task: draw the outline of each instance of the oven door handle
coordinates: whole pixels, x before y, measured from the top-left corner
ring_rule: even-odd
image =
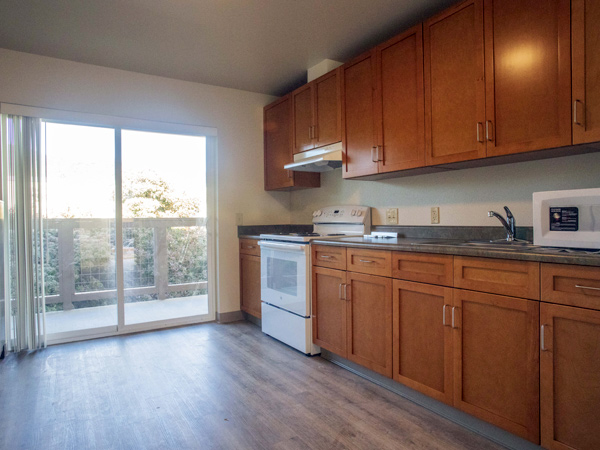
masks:
[[[303,244],[279,243],[268,241],[264,241],[262,240],[257,243],[262,248],[269,248],[282,251],[295,251],[304,252],[307,244],[301,245]]]

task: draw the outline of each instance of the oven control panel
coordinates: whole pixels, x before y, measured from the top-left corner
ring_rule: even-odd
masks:
[[[370,222],[370,208],[365,206],[357,206],[348,205],[342,206],[325,207],[313,212],[313,223],[363,223]]]

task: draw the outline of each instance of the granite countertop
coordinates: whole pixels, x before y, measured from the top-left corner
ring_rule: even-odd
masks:
[[[406,251],[424,253],[444,254],[505,259],[527,261],[594,266],[600,266],[600,251],[590,251],[561,249],[546,247],[531,246],[523,249],[519,248],[495,248],[459,245],[464,241],[456,240],[450,240],[411,238],[374,239],[360,237],[346,237],[348,238],[324,239],[315,239],[313,243],[322,245],[356,247],[374,249]]]

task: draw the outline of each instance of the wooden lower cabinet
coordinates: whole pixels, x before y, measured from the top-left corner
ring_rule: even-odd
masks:
[[[451,324],[453,328],[454,362],[454,406],[464,411],[535,443],[539,443],[539,302],[511,297],[455,289]]]
[[[261,317],[261,280],[260,276],[261,268],[261,261],[260,256],[256,256],[242,253],[240,255],[240,288],[241,310],[259,318]]]
[[[453,400],[452,365],[452,331],[450,317],[452,302],[452,288],[398,280],[393,280],[393,379],[440,401],[452,405]]]
[[[312,324],[313,342],[321,347],[326,349],[343,357],[347,357],[346,330],[347,301],[343,297],[343,288],[346,282],[346,272],[322,267],[313,267],[312,272]]]
[[[347,306],[347,358],[385,376],[392,377],[392,280],[388,278],[352,272],[347,272],[347,286],[346,290]]]
[[[571,449],[591,450],[600,448],[600,421],[597,416],[600,409],[600,312],[581,308],[541,303],[541,322],[544,340],[541,346],[541,435],[543,448],[564,450]]]

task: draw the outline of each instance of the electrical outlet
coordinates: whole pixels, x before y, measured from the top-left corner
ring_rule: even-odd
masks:
[[[239,226],[243,225],[243,213],[236,213],[235,217],[236,219],[236,225]]]
[[[386,211],[386,224],[391,225],[397,225],[398,223],[398,209],[396,208],[388,208]]]
[[[439,224],[440,222],[440,212],[439,207],[431,207],[431,224]]]

